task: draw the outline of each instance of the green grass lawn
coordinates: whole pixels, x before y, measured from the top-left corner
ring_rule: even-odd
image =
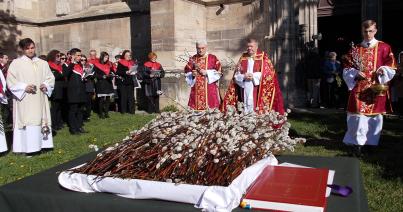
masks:
[[[152,115],[122,115],[119,113],[110,113],[111,118],[107,119],[99,119],[94,113],[91,121],[85,124],[85,129],[90,133],[79,135],[70,135],[67,127],[58,132],[56,136],[54,136],[54,150],[46,153],[28,158],[22,155],[10,153],[0,158],[0,185],[17,180],[24,177],[37,173],[59,164],[66,162],[86,153],[93,151],[95,151],[88,146],[91,144],[95,144],[100,148],[112,145],[120,141],[128,135],[130,131],[140,128],[155,117]]]
[[[78,136],[71,136],[66,128],[60,131],[54,138],[55,147],[53,151],[29,158],[11,153],[0,158],[0,185],[31,175],[68,161],[93,150],[88,147],[92,143],[101,148],[121,141],[131,130],[139,128],[152,119],[153,115],[122,115],[118,113],[111,113],[111,118],[102,120],[93,115],[92,119],[85,127],[90,133]],[[372,155],[364,155],[360,160],[362,173],[371,211],[403,211],[403,184],[402,180],[403,172],[403,120],[395,118],[384,118],[384,129],[379,148]],[[342,141],[346,126],[345,121],[345,113],[328,111],[318,113],[296,112],[291,114],[289,119],[292,125],[292,135],[307,138],[307,144],[297,146],[294,152],[289,154],[319,156],[348,156],[348,150]]]
[[[381,212],[403,211],[403,135],[403,120],[391,117],[390,118],[384,117],[384,123],[383,130],[379,147],[373,153],[364,155],[360,160],[360,165],[368,200],[369,207],[371,211],[383,211]],[[306,145],[299,145],[292,154],[300,155],[321,156],[345,156],[349,157],[349,149],[342,142],[346,127],[345,118],[346,116],[344,112],[324,112],[320,113],[298,113],[290,114],[290,120],[292,127],[292,134],[307,138]]]

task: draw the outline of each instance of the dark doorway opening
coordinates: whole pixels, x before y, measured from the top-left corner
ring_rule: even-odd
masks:
[[[322,34],[322,40],[319,41],[318,45],[321,56],[323,57],[326,51],[335,51],[339,58],[344,54],[348,52],[351,42],[357,43],[361,41],[361,36],[360,29],[361,19],[359,15],[345,15],[341,16],[334,16],[318,17],[318,32]]]
[[[387,43],[390,44],[394,53],[396,58],[401,51],[403,51],[403,41],[401,33],[398,32],[400,27],[399,27],[401,23],[401,13],[403,10],[403,2],[399,1],[393,1],[389,0],[389,1],[383,3],[383,12],[382,10],[383,15],[382,17],[383,33],[382,40]]]

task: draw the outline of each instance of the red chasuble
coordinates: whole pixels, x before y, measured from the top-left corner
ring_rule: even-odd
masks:
[[[209,108],[219,108],[220,104],[220,101],[218,87],[218,81],[214,82],[215,83],[208,84],[208,80],[207,76],[204,76],[198,73],[195,77],[196,81],[194,85],[191,89],[190,95],[188,103],[188,106],[195,110],[205,110]],[[195,69],[196,65],[201,69],[207,70],[210,69],[214,69],[221,73],[221,66],[220,62],[215,55],[209,54],[207,56],[201,57],[197,55],[192,56],[189,60],[190,61],[185,67],[185,73],[190,72]]]
[[[267,106],[270,110],[274,110],[282,114],[284,113],[283,99],[281,91],[278,82],[275,70],[273,65],[271,61],[265,52],[258,50],[254,57],[254,63],[253,72],[261,72],[260,84],[254,87],[254,104],[255,112],[259,113],[263,112],[264,108]],[[226,111],[228,105],[236,106],[237,102],[242,100],[237,98],[243,97],[243,89],[239,87],[233,78],[230,83],[227,91],[224,98],[221,108],[222,111]],[[245,74],[247,71],[248,61],[249,55],[245,52],[241,57],[239,61],[241,68],[241,74]]]
[[[348,112],[366,115],[376,115],[392,111],[390,100],[390,96],[389,91],[377,95],[370,89],[371,85],[378,84],[378,78],[376,72],[380,66],[388,66],[393,69],[396,69],[396,66],[393,54],[389,45],[381,41],[380,41],[373,47],[369,48],[365,48],[359,44],[350,50],[346,61],[345,68],[352,68],[359,69],[357,63],[361,63],[361,70],[367,77],[363,80],[357,81],[356,85],[351,91],[349,97],[347,109]]]

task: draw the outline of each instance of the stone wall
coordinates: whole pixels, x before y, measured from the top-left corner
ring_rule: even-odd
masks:
[[[194,3],[194,1],[180,0],[160,0],[151,3],[152,26],[156,25],[163,11],[164,20],[169,20],[163,30],[171,33],[170,38],[173,43],[168,49],[163,47],[162,36],[158,33],[161,29],[152,28],[152,48],[165,58],[160,57],[160,61],[165,64],[167,69],[173,72],[182,72],[184,64],[176,62],[171,58],[181,55],[186,48],[191,54],[195,54],[194,41],[205,36],[208,42],[208,51],[218,56],[224,64],[230,61],[237,62],[240,55],[245,49],[245,39],[251,35],[260,41],[259,47],[267,52],[275,65],[285,102],[288,107],[302,106],[305,102],[305,98],[303,78],[297,67],[299,53],[299,24],[308,23],[309,33],[305,35],[305,40],[317,30],[311,18],[315,1],[306,1],[310,4],[295,0],[264,0],[247,2],[243,1],[232,1],[222,8],[218,5]],[[182,82],[176,86],[182,86],[175,92],[170,91],[169,95],[178,101],[181,105],[186,105],[190,89]],[[227,71],[220,83],[220,88],[222,92],[226,90],[226,86],[232,77],[232,72]],[[173,86],[168,78],[164,80],[165,87]],[[158,8],[159,13],[155,13],[154,8]],[[183,76],[178,79],[184,82]],[[171,4],[175,5],[170,7],[165,6]],[[306,14],[310,14],[306,20]]]
[[[12,45],[8,45],[3,51],[15,56],[16,49],[15,46],[20,38],[30,37],[37,43],[37,54],[46,54],[52,49],[57,49],[65,52],[74,47],[82,49],[84,54],[88,53],[90,49],[94,49],[98,51],[106,51],[111,54],[115,54],[124,49],[135,49],[134,56],[144,61],[146,53],[151,49],[149,3],[147,0],[132,1],[125,2],[120,0],[72,0],[68,1],[64,0],[7,0],[0,4],[0,14],[2,17],[1,26],[5,16],[14,22],[15,28],[13,37],[15,41]],[[11,32],[7,27],[0,27]]]
[[[70,50],[73,47],[79,48],[83,50],[83,54],[87,54],[90,49],[94,49],[98,52],[105,51],[111,54],[116,49],[131,49],[130,36],[131,38],[130,29],[130,18],[120,18],[118,19],[114,19],[98,21],[92,21],[80,23],[73,23],[53,26],[41,27],[40,31],[42,40],[41,47],[41,53],[46,53],[53,49],[57,49],[63,52]]]
[[[316,15],[316,0],[254,0],[250,1],[236,0],[227,1],[205,0],[138,0],[134,1],[108,0],[8,0],[0,3],[0,14],[8,14],[18,22],[17,28],[11,28],[14,32],[13,36],[0,32],[7,37],[16,40],[22,37],[32,37],[37,43],[38,53],[44,54],[53,49],[59,49],[65,51],[73,47],[81,48],[85,55],[91,48],[98,51],[116,52],[120,49],[134,49],[134,56],[141,61],[145,60],[148,52],[153,49],[158,55],[158,59],[168,73],[163,82],[163,88],[169,97],[162,97],[161,106],[172,104],[172,99],[182,105],[186,105],[190,89],[185,83],[183,73],[184,62],[176,61],[176,57],[185,53],[195,54],[195,40],[206,39],[208,43],[208,51],[216,55],[222,60],[224,65],[231,61],[236,62],[241,54],[245,49],[245,38],[252,36],[257,38],[260,42],[260,48],[268,53],[275,66],[286,104],[290,107],[301,106],[304,102],[304,86],[302,73],[297,67],[302,58],[301,44],[310,41],[310,37],[317,32]],[[221,90],[226,91],[226,85],[233,75],[228,70],[220,83]],[[306,27],[306,31],[302,36],[298,30],[303,23]],[[10,25],[0,23],[0,30],[7,31]],[[225,3],[224,8],[220,7],[218,3]],[[8,42],[8,48],[16,44]]]

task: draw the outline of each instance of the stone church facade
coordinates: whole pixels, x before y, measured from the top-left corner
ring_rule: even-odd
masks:
[[[0,0],[0,22],[1,50],[15,56],[17,41],[23,37],[31,37],[37,44],[38,53],[45,54],[52,49],[66,51],[74,47],[82,49],[85,55],[92,49],[99,51],[106,51],[113,55],[124,49],[133,49],[133,55],[141,61],[144,61],[148,52],[153,51],[158,54],[158,59],[168,73],[163,82],[163,88],[167,96],[162,96],[161,107],[174,104],[186,105],[190,89],[186,86],[182,71],[185,64],[175,59],[186,52],[195,54],[195,40],[206,39],[208,43],[208,51],[218,56],[225,65],[237,60],[245,48],[245,38],[252,36],[260,40],[260,48],[268,52],[276,67],[284,98],[288,107],[302,106],[305,102],[303,75],[302,71],[297,68],[303,57],[304,48],[306,43],[312,41],[312,36],[317,34],[317,0],[128,0],[124,1],[120,0]],[[231,74],[228,70],[219,84],[223,93],[227,83],[232,78]]]

